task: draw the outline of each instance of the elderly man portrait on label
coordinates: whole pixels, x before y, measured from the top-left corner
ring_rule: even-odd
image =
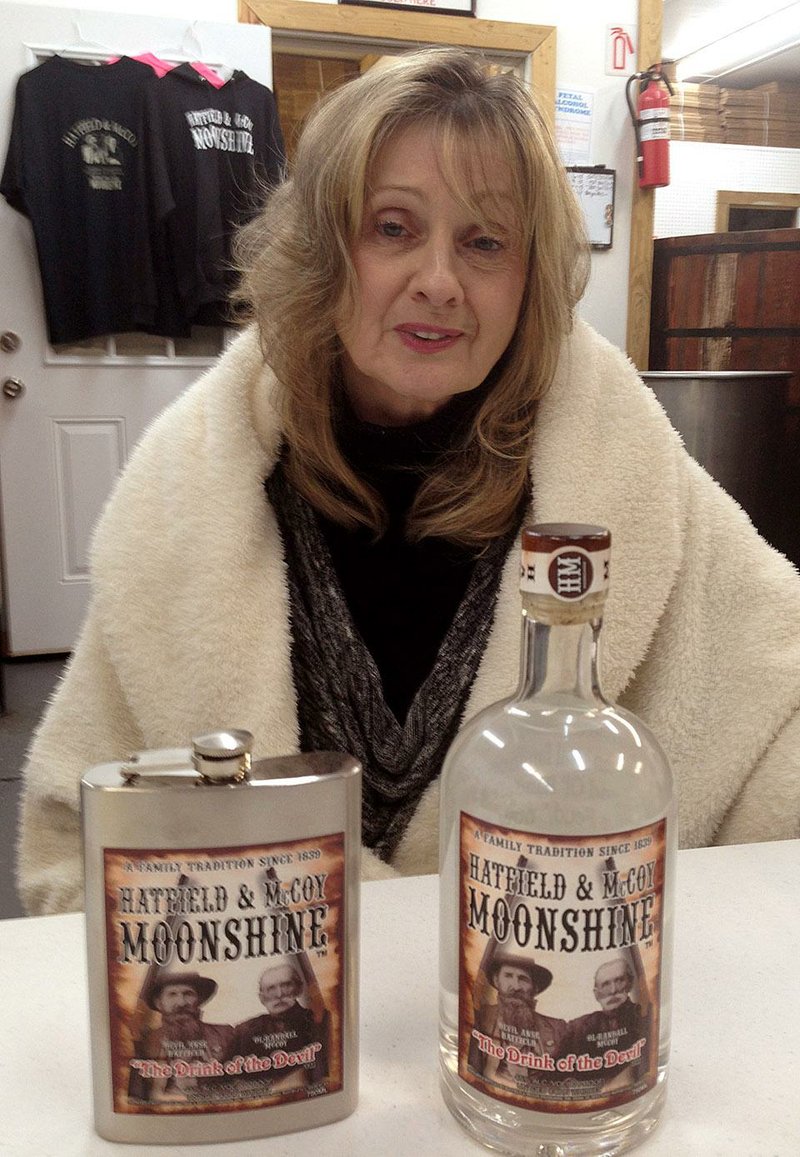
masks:
[[[292,168],[240,241],[239,309],[250,322],[217,364],[160,416],[135,450],[96,531],[92,557],[93,602],[72,662],[33,743],[26,768],[18,872],[21,894],[30,913],[62,912],[82,906],[77,784],[86,768],[146,748],[182,745],[213,727],[236,725],[254,733],[256,757],[313,749],[346,750],[364,768],[363,867],[367,879],[438,870],[438,779],[444,755],[464,718],[513,691],[518,672],[518,533],[523,522],[576,521],[610,527],[615,561],[605,620],[604,682],[607,694],[646,720],[667,752],[676,777],[683,845],[774,839],[800,835],[800,580],[792,566],[762,541],[742,511],[693,460],[630,362],[576,315],[590,266],[583,222],[546,122],[526,86],[511,75],[492,75],[478,53],[430,48],[398,57],[326,96],[304,127]]]
[[[633,1002],[630,995],[635,983],[634,971],[628,959],[621,955],[600,965],[595,972],[593,991],[600,1008],[569,1022],[561,1047],[563,1055],[602,1057],[610,1050],[622,1053],[634,1050],[639,1042],[645,1042],[638,1057],[613,1067],[604,1082],[606,1086],[625,1087],[647,1070],[650,1052],[651,1016],[639,1004]]]
[[[310,1050],[309,1059],[301,1064],[288,1066],[285,1070],[268,1071],[265,1075],[268,1082],[280,1081],[281,1088],[319,1081],[327,1074],[327,1018],[322,1024],[318,1024],[311,1009],[300,1003],[298,998],[305,997],[305,983],[294,961],[289,960],[272,964],[263,971],[259,980],[259,998],[266,1012],[236,1025],[233,1047],[234,1054],[245,1058],[249,1056],[268,1057],[280,1050],[292,1054],[302,1054],[304,1050]]]

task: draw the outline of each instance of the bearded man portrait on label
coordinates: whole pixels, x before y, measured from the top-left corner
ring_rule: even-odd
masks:
[[[478,1036],[473,1031],[468,1060],[469,1068],[476,1074],[496,1083],[513,1087],[528,1080],[531,1069],[536,1073],[555,1074],[554,1058],[560,1054],[560,1045],[567,1028],[566,1020],[542,1014],[537,1007],[538,998],[552,983],[552,972],[526,957],[510,954],[497,954],[492,961],[488,978],[496,993],[496,1002],[482,1004],[476,1011],[474,1026],[478,1033],[491,1039],[499,1048],[493,1051],[480,1048]],[[549,1063],[540,1070],[532,1064],[529,1069],[508,1059],[509,1046],[530,1058],[549,1058]]]
[[[239,312],[248,319],[227,353],[155,421],[135,450],[95,533],[92,557],[93,602],[70,666],[33,743],[26,766],[19,857],[20,892],[30,913],[65,912],[83,904],[77,790],[84,769],[143,748],[173,747],[223,724],[252,731],[257,758],[316,748],[348,751],[364,764],[363,871],[366,878],[435,872],[438,864],[438,780],[443,756],[464,719],[513,691],[518,677],[518,533],[523,522],[581,522],[609,527],[615,551],[604,629],[604,690],[650,725],[673,764],[685,847],[800,836],[800,580],[792,565],[761,539],[740,507],[695,463],[632,364],[579,316],[590,261],[582,217],[544,117],[527,87],[512,75],[491,75],[479,53],[430,48],[400,56],[330,93],[307,121],[289,172],[239,239]]]
[[[231,1025],[205,1023],[201,1007],[218,991],[216,981],[193,972],[172,972],[162,971],[150,989],[147,1002],[152,1009],[160,1014],[160,1024],[136,1044],[138,1057],[162,1061],[169,1068],[177,1062],[217,1062],[220,1066],[231,1057],[234,1031]],[[146,1083],[132,1079],[131,1095],[140,1096],[146,1089],[146,1098],[155,1103],[180,1103],[204,1100],[215,1082],[194,1075],[174,1076],[158,1078]]]

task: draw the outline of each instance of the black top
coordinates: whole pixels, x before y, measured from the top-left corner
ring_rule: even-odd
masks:
[[[475,561],[464,595],[451,619],[445,602],[440,620],[430,615],[423,634],[413,616],[419,615],[426,592],[418,582],[414,557],[398,550],[396,557],[409,582],[398,585],[397,606],[390,615],[375,614],[372,647],[381,654],[384,667],[381,671],[359,628],[375,605],[386,607],[386,584],[380,574],[376,588],[353,584],[347,601],[315,510],[288,482],[281,459],[265,484],[285,549],[292,640],[291,653],[301,751],[328,750],[349,752],[362,765],[362,840],[386,861],[392,857],[424,792],[437,776],[459,726],[490,633],[500,578],[516,528],[493,540]],[[426,647],[437,654],[429,673],[417,652]],[[448,569],[443,564],[440,589],[447,590]],[[367,544],[356,558],[373,561]],[[392,689],[393,707],[386,701],[384,682]]]
[[[268,192],[281,178],[286,155],[272,91],[238,69],[220,89],[210,83],[186,62],[168,72],[147,96],[147,124],[151,140],[148,175],[157,230],[157,253],[168,256],[171,268],[159,272],[162,285],[173,285],[180,309],[168,300],[161,305],[159,332],[170,332],[170,314],[176,314],[187,323],[219,324],[227,319],[227,297],[236,277],[231,267],[231,240],[236,229],[257,214]]]
[[[145,187],[142,169],[144,97],[160,83],[147,65],[124,57],[111,65],[89,66],[54,56],[22,75],[17,82],[12,129],[0,190],[11,206],[30,217],[38,255],[50,342],[69,342],[113,332],[124,332],[148,325],[154,318],[156,289],[148,237]]]
[[[454,444],[463,425],[470,420],[482,397],[480,390],[457,396],[430,419],[409,426],[387,427],[359,421],[345,404],[336,432],[342,452],[354,470],[380,493],[389,513],[389,528],[378,541],[366,527],[351,531],[319,515],[319,522],[352,617],[381,674],[385,701],[399,721],[404,721],[414,695],[430,672],[443,639],[464,596],[475,562],[475,549],[453,544],[437,537],[409,543],[405,535],[406,515],[424,478],[434,461]]]

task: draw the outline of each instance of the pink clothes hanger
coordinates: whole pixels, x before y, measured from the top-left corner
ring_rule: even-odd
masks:
[[[163,60],[151,52],[145,52],[134,56],[131,58],[146,64],[152,68],[159,77],[163,77],[175,67],[174,63]],[[201,76],[216,88],[221,88],[226,82],[214,69],[200,61],[193,61],[190,66]],[[117,56],[106,61],[107,65],[115,63],[121,58]]]
[[[160,78],[175,67],[173,63],[164,61],[150,52],[145,52],[131,58],[148,65],[153,69]],[[108,64],[116,63],[121,57],[114,57],[105,62]]]
[[[197,73],[203,77],[216,88],[221,88],[226,82],[216,71],[207,65],[199,61],[192,61],[191,66]]]
[[[149,51],[136,56],[134,58],[150,66],[156,73],[160,78],[176,66],[170,62],[164,61]]]

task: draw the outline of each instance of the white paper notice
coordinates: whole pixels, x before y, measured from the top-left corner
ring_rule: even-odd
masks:
[[[591,139],[593,112],[593,90],[567,89],[558,88],[556,94],[555,128],[556,142],[565,165],[583,165],[591,163]]]

